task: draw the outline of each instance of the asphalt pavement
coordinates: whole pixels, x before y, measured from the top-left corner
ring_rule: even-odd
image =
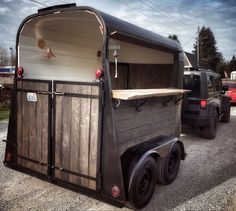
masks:
[[[162,185],[157,185],[152,199],[149,203],[143,210],[172,210],[176,211],[183,210],[217,210],[236,211],[236,114],[236,106],[231,109],[231,119],[230,123],[223,123],[219,122],[217,137],[213,140],[201,138],[200,134],[200,130],[194,129],[188,126],[183,126],[181,138],[183,141],[188,155],[185,161],[181,162],[180,171],[175,181],[171,184],[166,186]],[[83,195],[54,185],[49,183],[16,171],[4,167],[1,161],[0,166],[0,210],[95,210],[129,210],[125,208],[120,209]],[[0,123],[0,140],[5,138],[7,123]],[[0,142],[0,160],[3,160],[5,147],[5,143]]]

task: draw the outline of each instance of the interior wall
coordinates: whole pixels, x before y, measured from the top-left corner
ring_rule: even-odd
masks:
[[[115,40],[113,41],[118,44],[121,48],[117,50],[118,56],[118,62],[123,63],[145,64],[173,64],[174,62],[174,55],[170,53],[163,52],[158,50],[148,48],[121,41]],[[114,55],[113,57],[114,50],[110,50],[109,53],[109,58],[110,62],[114,62]]]
[[[110,74],[112,86],[113,91],[114,90],[125,89],[147,89],[164,88],[173,87],[173,81],[178,79],[176,77],[175,80],[172,76],[175,71],[173,71],[174,69],[174,65],[172,64],[136,64],[118,63],[118,76],[119,77],[115,78],[115,67],[114,63],[110,63]]]
[[[55,80],[78,81],[84,81],[91,82],[95,80],[95,70],[101,67],[102,62],[102,58],[97,55],[98,51],[102,51],[102,33],[100,29],[100,25],[95,15],[89,12],[81,11],[75,11],[71,12],[67,12],[37,17],[27,22],[21,31],[20,36],[18,49],[19,55],[19,60],[18,65],[24,68],[24,78]],[[48,58],[45,55],[49,46],[55,56]]]
[[[116,40],[112,40],[112,46],[114,49],[114,46],[118,47],[117,51],[118,55],[117,60],[118,58],[118,76],[119,77],[115,78],[115,70],[114,55],[113,57],[114,50],[112,49],[109,50],[110,67],[110,74],[112,86],[112,89],[144,89],[163,88],[167,88],[172,86],[176,83],[172,80],[178,80],[172,77],[177,70],[174,64],[175,58],[174,54],[168,53],[153,49],[147,48],[140,46]]]

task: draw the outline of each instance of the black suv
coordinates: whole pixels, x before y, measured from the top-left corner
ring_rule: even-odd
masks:
[[[184,72],[184,89],[188,89],[192,91],[184,95],[182,105],[182,124],[188,124],[194,127],[201,127],[203,137],[211,139],[215,138],[217,130],[217,124],[219,119],[223,122],[229,122],[230,118],[230,102],[231,98],[225,95],[226,88],[223,89],[220,75],[211,71],[201,70],[197,71],[188,71]]]

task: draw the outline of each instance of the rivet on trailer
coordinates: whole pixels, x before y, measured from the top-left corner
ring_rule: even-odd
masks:
[[[181,97],[185,90],[181,90],[183,75],[183,58],[181,46],[174,41],[121,20],[90,7],[78,7],[73,4],[52,7],[39,10],[37,14],[27,17],[19,27],[16,44],[17,54],[17,70],[15,74],[13,99],[11,108],[4,164],[9,167],[35,176],[97,198],[120,207],[124,206],[136,208],[141,208],[146,205],[152,196],[157,182],[169,184],[176,178],[179,168],[180,160],[185,158],[184,146],[180,139],[180,119]]]

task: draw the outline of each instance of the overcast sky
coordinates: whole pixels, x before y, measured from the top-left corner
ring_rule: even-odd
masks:
[[[203,26],[210,27],[215,35],[219,51],[223,53],[224,58],[230,60],[234,54],[236,56],[236,0],[151,0],[134,0],[130,1],[124,0],[81,0],[77,1],[69,0],[0,0],[0,46],[9,47],[15,47],[15,36],[20,23],[25,17],[33,13],[36,13],[38,9],[44,7],[32,1],[39,2],[43,5],[52,6],[50,5],[75,2],[79,5],[87,6],[91,6],[117,17],[125,20],[147,29],[158,33],[164,36],[168,36],[170,34],[175,34],[178,36],[185,51],[192,52],[198,26]]]

